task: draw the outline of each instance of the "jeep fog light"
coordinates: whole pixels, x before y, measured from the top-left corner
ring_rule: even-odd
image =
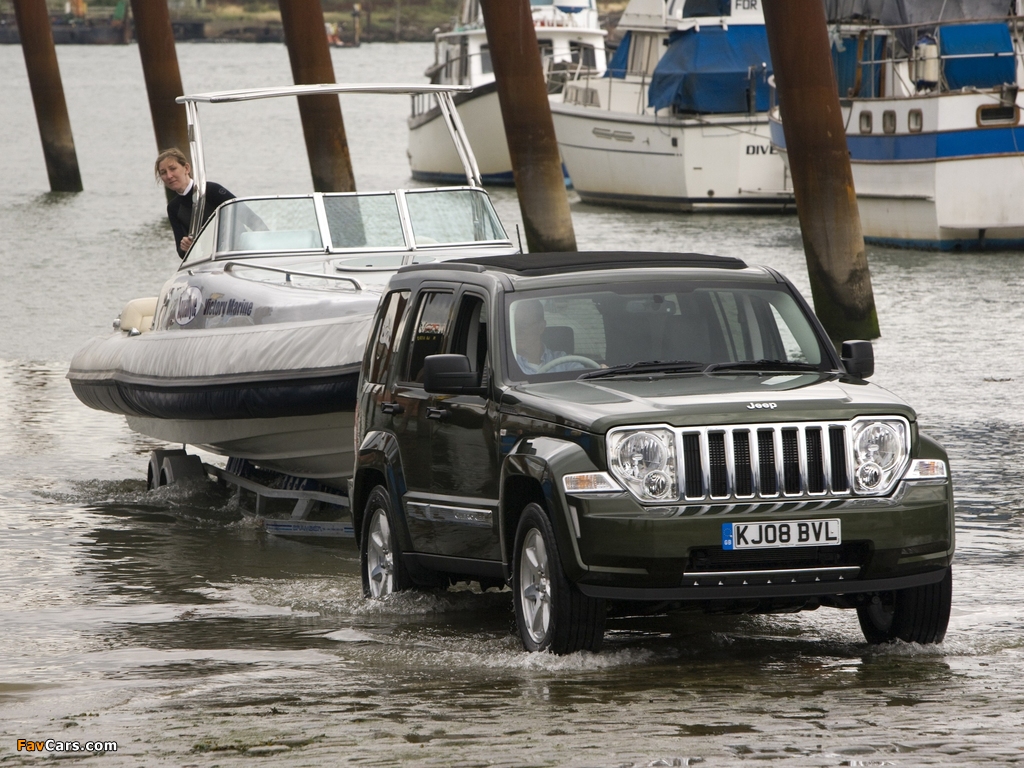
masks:
[[[657,501],[674,500],[678,497],[676,467],[675,441],[673,433],[667,429],[652,429],[615,431],[609,434],[608,441],[609,464],[613,476],[641,501]]]
[[[853,425],[854,492],[864,495],[884,495],[892,489],[906,465],[908,457],[908,437],[906,424],[902,421],[883,419],[862,419]]]

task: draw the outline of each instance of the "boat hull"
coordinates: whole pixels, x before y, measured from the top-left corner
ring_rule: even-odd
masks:
[[[635,115],[566,103],[552,104],[552,112],[562,157],[577,193],[584,202],[660,210],[783,210],[794,205],[786,166],[772,149],[767,120],[763,115],[706,116],[699,120],[647,115]]]
[[[485,184],[510,186],[514,184],[512,169],[497,92],[496,82],[492,82],[480,86],[465,94],[457,94],[454,99],[470,143],[474,148],[482,180]],[[439,110],[435,107],[409,118],[409,158],[412,177],[420,181],[435,183],[466,183],[465,172],[454,146],[448,139],[448,130]]]
[[[171,443],[188,444],[219,455],[247,459],[259,467],[294,476],[313,479],[342,491],[347,490],[347,479],[351,477],[354,458],[354,410],[346,410],[313,415],[271,418],[193,420],[127,416],[128,426],[136,432]]]
[[[1018,203],[1024,196],[1024,126],[987,127],[978,125],[978,108],[994,103],[992,94],[960,92],[894,99],[854,100],[843,107],[849,128],[847,138],[863,236],[866,242],[883,245],[942,250],[1019,250],[1024,248],[1024,216]],[[858,130],[861,112],[872,112],[871,125],[881,126],[885,112],[895,113],[895,128],[889,135],[876,131],[862,135]],[[773,146],[788,160],[781,121],[774,114],[771,125]],[[906,127],[910,110],[920,113],[921,130],[911,134]]]

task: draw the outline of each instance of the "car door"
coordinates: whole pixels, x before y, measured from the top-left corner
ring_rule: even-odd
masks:
[[[440,395],[430,400],[430,407],[440,411],[440,417],[432,420],[431,439],[432,473],[430,494],[416,500],[429,506],[428,515],[432,538],[441,552],[450,557],[500,561],[500,550],[497,523],[499,472],[497,436],[498,405],[489,397],[478,395]],[[447,352],[467,355],[472,370],[481,373],[484,382],[489,379],[488,322],[488,302],[484,293],[466,292],[458,298]]]
[[[419,290],[400,357],[396,365],[387,403],[392,431],[398,443],[405,485],[403,503],[414,552],[440,553],[429,516],[431,510],[421,501],[434,495],[434,455],[431,443],[432,430],[443,414],[437,403],[437,396],[425,393],[422,382],[423,361],[429,355],[442,353],[445,349],[454,301],[454,286],[432,285]]]

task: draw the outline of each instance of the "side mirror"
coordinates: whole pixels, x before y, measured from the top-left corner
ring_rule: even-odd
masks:
[[[848,373],[863,379],[869,378],[874,372],[874,361],[873,348],[871,342],[866,340],[843,341],[841,352],[842,362]]]
[[[423,378],[424,389],[427,393],[486,396],[486,389],[481,384],[481,373],[472,371],[469,359],[466,355],[452,354],[429,355],[424,359]]]

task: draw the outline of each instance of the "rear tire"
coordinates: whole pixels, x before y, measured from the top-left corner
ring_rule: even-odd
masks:
[[[560,655],[582,650],[598,651],[602,643],[605,623],[605,601],[587,597],[564,574],[551,522],[545,512],[537,503],[531,503],[524,510],[516,531],[513,565],[513,591],[517,626],[525,649],[530,652],[549,651]]]
[[[360,548],[360,560],[364,597],[382,599],[391,594],[411,588],[412,582],[406,569],[398,543],[394,517],[389,495],[383,486],[376,486],[370,494],[365,507]]]
[[[940,582],[877,595],[866,605],[857,608],[858,618],[866,640],[873,644],[891,643],[897,640],[923,644],[939,643],[943,640],[950,616],[952,593],[952,569],[950,566]]]

